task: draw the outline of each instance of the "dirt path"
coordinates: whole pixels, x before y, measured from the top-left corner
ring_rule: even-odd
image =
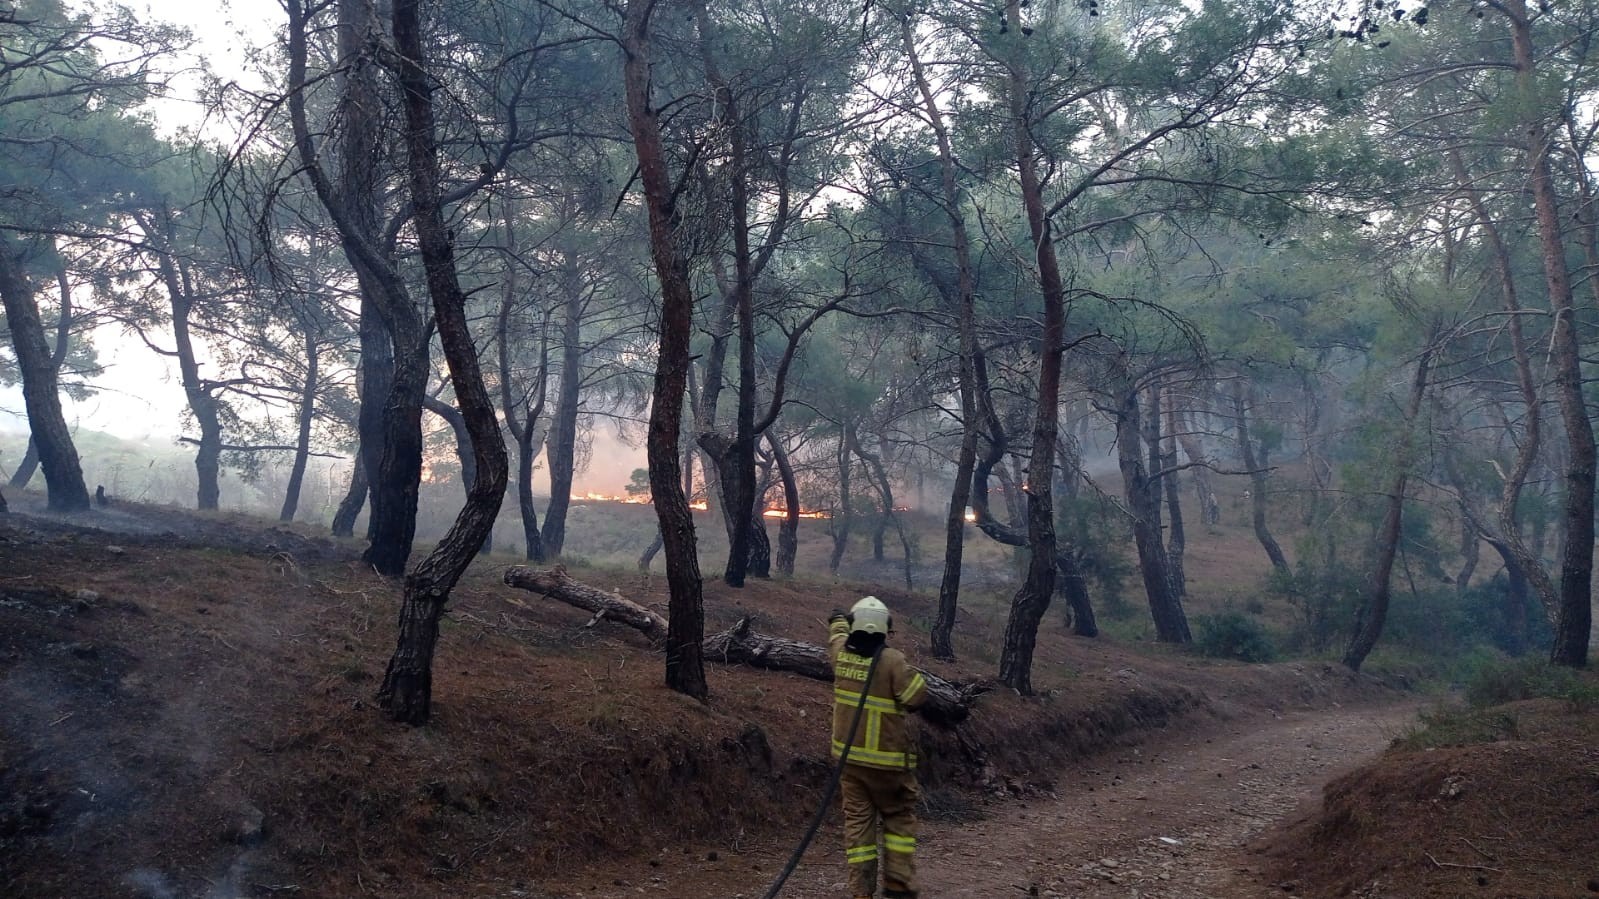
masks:
[[[1320,797],[1324,783],[1381,750],[1415,714],[1414,704],[1298,713],[1241,724],[1225,724],[1128,749],[1061,777],[1056,798],[996,806],[992,817],[971,824],[928,824],[919,842],[924,897],[1106,897],[1150,899],[1277,897],[1293,895],[1293,885],[1264,883],[1242,850],[1254,837]],[[779,846],[756,850],[707,852],[692,859],[665,856],[625,871],[591,871],[556,896],[760,897],[785,859]],[[781,895],[786,899],[834,899],[847,896],[836,831],[824,830]]]

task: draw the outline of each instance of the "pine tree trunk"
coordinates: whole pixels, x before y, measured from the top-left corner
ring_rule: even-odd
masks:
[[[1392,569],[1400,545],[1403,509],[1414,437],[1426,388],[1433,347],[1429,344],[1417,365],[1395,460],[1396,470],[1388,494],[1383,522],[1379,528],[1375,565],[1368,584],[1366,601],[1358,612],[1353,636],[1343,658],[1343,665],[1357,672],[1378,641],[1385,624],[1390,598]]]
[[[1180,599],[1174,591],[1160,529],[1160,499],[1157,486],[1151,485],[1140,453],[1141,435],[1141,416],[1138,391],[1128,385],[1122,391],[1116,422],[1118,460],[1130,512],[1133,518],[1133,529],[1140,570],[1158,640],[1173,643],[1189,643],[1192,637]]]
[[[358,446],[348,489],[337,509],[331,525],[331,531],[334,536],[353,537],[354,525],[366,502],[368,491],[367,471],[362,458],[362,447]]]
[[[623,18],[624,89],[628,119],[647,207],[652,255],[661,290],[660,332],[647,446],[652,496],[665,551],[669,594],[669,629],[666,645],[666,684],[672,689],[701,699],[707,695],[702,644],[704,627],[703,597],[692,514],[682,488],[679,456],[682,407],[687,385],[694,300],[687,257],[675,245],[681,211],[674,204],[675,193],[659,129],[659,114],[650,101],[649,16],[655,4],[650,0],[629,0]]]
[[[440,206],[440,174],[435,143],[432,104],[433,81],[425,67],[418,0],[395,0],[393,16],[395,46],[400,56],[398,76],[406,118],[405,138],[411,199],[416,213],[413,219],[438,333],[461,415],[470,435],[475,473],[466,501],[448,533],[406,580],[396,648],[379,693],[380,702],[394,720],[417,725],[428,721],[431,707],[431,669],[440,616],[457,581],[492,530],[508,478],[507,456],[497,417],[487,391],[465,309],[466,297],[458,281],[452,243]]]
[[[780,576],[791,578],[794,574],[797,554],[797,535],[801,508],[799,490],[792,464],[782,443],[769,432],[766,437],[778,469],[783,490],[786,513],[779,527],[776,569]]]
[[[314,336],[309,333],[305,336],[305,349],[307,362],[298,411],[298,430],[295,453],[280,515],[280,522],[290,522],[294,520],[309,456],[318,379],[319,350]]]
[[[1039,338],[1039,367],[1027,493],[1028,543],[1031,551],[1026,578],[1013,599],[999,661],[999,680],[1023,695],[1032,694],[1031,674],[1037,631],[1055,591],[1057,552],[1053,503],[1054,457],[1058,433],[1061,375],[1065,345],[1066,306],[1064,285],[1044,204],[1029,116],[1032,78],[1019,58],[1007,63],[1007,93],[1010,126],[1018,168],[1022,202],[1027,215],[1043,309],[1043,326]],[[1006,0],[1005,16],[1011,30],[1020,32],[1020,0]]]
[[[545,511],[542,539],[544,551],[549,557],[557,557],[563,552],[566,524],[575,472],[577,429],[581,398],[582,365],[584,354],[581,339],[583,300],[575,256],[569,252],[565,255],[563,288],[566,292],[562,323],[561,373],[553,419],[547,439],[551,496]]]
[[[1267,495],[1268,489],[1266,449],[1262,447],[1258,454],[1249,430],[1248,417],[1249,411],[1246,407],[1244,387],[1239,383],[1234,385],[1233,400],[1239,444],[1243,463],[1251,478],[1251,507],[1253,528],[1258,541],[1262,546],[1275,570],[1284,576],[1290,574],[1290,568],[1285,556],[1267,525]]]
[[[75,512],[90,509],[90,501],[79,458],[62,410],[57,376],[32,287],[28,282],[10,241],[0,238],[0,299],[4,306],[22,386],[30,430],[37,448],[47,487],[49,510],[60,512]]]
[[[1592,624],[1592,565],[1595,529],[1596,444],[1584,394],[1577,315],[1567,265],[1561,215],[1549,156],[1553,143],[1535,109],[1523,104],[1527,165],[1553,325],[1549,344],[1556,397],[1561,413],[1567,442],[1562,529],[1560,599],[1550,657],[1555,664],[1581,669],[1587,662]],[[1531,36],[1530,13],[1523,0],[1508,0],[1503,7],[1511,24],[1517,87],[1523,96],[1532,97],[1539,93],[1537,63]]]
[[[59,374],[69,349],[73,310],[71,287],[65,265],[57,267],[56,278],[60,298],[55,337],[55,342],[51,357],[52,365],[59,383]],[[10,486],[17,489],[25,488],[38,468],[38,450],[30,434],[23,458],[19,463],[10,480]]]

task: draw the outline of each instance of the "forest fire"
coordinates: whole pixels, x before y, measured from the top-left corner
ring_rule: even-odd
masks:
[[[798,512],[797,517],[803,519],[831,519],[831,513],[824,510],[802,510]],[[762,511],[763,517],[776,519],[785,518],[788,514],[788,509],[781,507],[768,507]]]
[[[651,498],[647,495],[611,495],[591,492],[581,494],[573,493],[570,498],[574,501],[597,502],[611,502],[627,504],[650,504]]]

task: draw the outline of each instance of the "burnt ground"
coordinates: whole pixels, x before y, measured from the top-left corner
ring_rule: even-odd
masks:
[[[353,546],[236,518],[127,507],[135,525],[119,529],[17,515],[0,528],[0,897],[489,896],[758,895],[822,793],[826,771],[826,686],[785,674],[712,666],[710,703],[695,703],[660,687],[659,658],[632,632],[498,582],[508,557],[477,562],[451,604],[435,670],[435,721],[421,730],[388,724],[371,704],[390,646],[397,587],[360,569]],[[926,806],[930,895],[1126,895],[1240,895],[1233,855],[1350,760],[1379,746],[1397,712],[1395,690],[1319,663],[1246,666],[1213,662],[1159,648],[1074,639],[1055,621],[1040,635],[1034,699],[991,692],[958,734],[924,727]],[[707,583],[708,628],[721,628],[748,614],[762,631],[818,640],[827,609],[848,604],[866,588],[848,583],[796,581],[733,591]],[[899,611],[912,660],[957,680],[988,677],[1004,618],[976,605],[957,633],[962,663],[940,666],[918,656],[930,598],[872,587]],[[825,829],[789,896],[830,894],[837,875],[835,833]],[[573,574],[646,604],[665,606],[663,578],[589,568]],[[1005,845],[1003,889],[979,866]],[[1157,853],[1162,835],[1182,843],[1169,857]]]

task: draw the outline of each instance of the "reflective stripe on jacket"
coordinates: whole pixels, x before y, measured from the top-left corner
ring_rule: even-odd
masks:
[[[869,767],[897,770],[912,770],[917,762],[906,712],[919,707],[926,698],[926,682],[922,674],[910,665],[901,651],[884,647],[868,688],[859,726],[851,743],[848,762]],[[841,755],[861,700],[861,690],[871,665],[871,658],[847,651],[844,647],[849,634],[849,624],[840,619],[830,625],[829,653],[834,673],[834,702],[831,752],[835,758]]]

